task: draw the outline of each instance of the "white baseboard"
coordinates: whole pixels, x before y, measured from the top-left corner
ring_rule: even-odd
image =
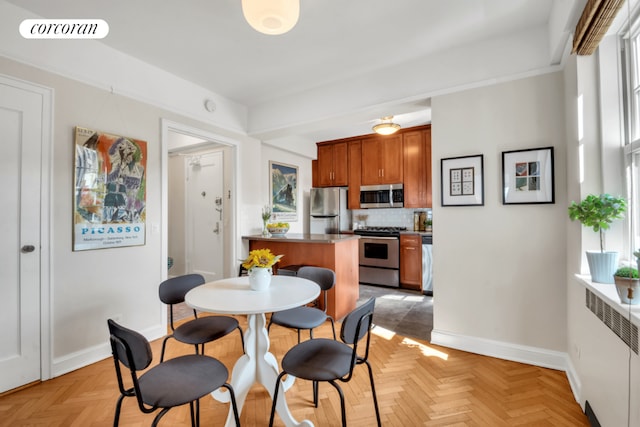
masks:
[[[567,371],[569,359],[567,353],[533,347],[525,346],[475,337],[460,335],[434,329],[431,334],[431,343],[460,350],[497,358],[514,361],[557,370]]]
[[[111,356],[111,348],[108,336],[106,341],[102,344],[97,345],[77,352],[71,353],[53,360],[51,371],[52,378],[68,373],[105,359]],[[139,331],[150,341],[163,337],[166,331],[166,327],[163,331],[161,324],[143,331]]]
[[[567,364],[567,368],[565,371],[571,388],[574,395],[575,400],[579,403],[584,412],[585,408],[585,403],[582,398],[582,387],[580,379],[570,358],[568,358]]]

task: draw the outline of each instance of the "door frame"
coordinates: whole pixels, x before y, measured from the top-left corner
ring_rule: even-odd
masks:
[[[51,284],[51,267],[52,263],[51,238],[52,227],[51,223],[53,178],[52,174],[53,166],[52,150],[53,134],[53,111],[54,89],[4,74],[0,74],[0,83],[38,94],[42,97],[42,128],[40,152],[41,163],[40,198],[40,304],[40,380],[47,380],[51,378],[52,366],[52,334],[53,326],[51,316],[52,311]]]
[[[231,189],[233,196],[230,206],[230,225],[228,231],[229,248],[225,248],[230,255],[225,260],[225,271],[234,271],[237,248],[238,223],[237,218],[239,210],[238,183],[238,173],[239,169],[238,148],[240,141],[213,133],[209,131],[162,118],[161,123],[161,261],[161,277],[164,281],[168,276],[167,266],[168,248],[168,185],[169,133],[173,132],[196,138],[207,142],[182,148],[204,149],[209,146],[220,145],[230,147],[231,155],[232,172],[224,171],[232,176]],[[167,327],[167,307],[163,303],[161,317],[163,328]],[[229,164],[225,158],[224,164]]]

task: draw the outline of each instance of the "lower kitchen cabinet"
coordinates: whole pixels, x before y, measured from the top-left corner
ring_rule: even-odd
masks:
[[[415,290],[422,290],[422,237],[418,234],[400,234],[400,287]]]

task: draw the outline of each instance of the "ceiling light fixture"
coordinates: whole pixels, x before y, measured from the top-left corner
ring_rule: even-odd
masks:
[[[373,131],[381,135],[390,135],[398,131],[401,127],[399,124],[393,123],[393,116],[388,116],[381,118],[382,122],[377,124],[372,127]]]
[[[242,0],[242,8],[244,16],[249,25],[259,32],[269,35],[277,35],[286,33],[296,25],[299,17],[299,0]]]

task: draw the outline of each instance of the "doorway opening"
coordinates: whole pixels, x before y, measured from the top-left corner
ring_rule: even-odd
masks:
[[[236,152],[238,142],[206,131],[166,120],[162,120],[163,215],[162,259],[166,260],[163,278],[192,273],[202,274],[209,281],[232,276],[236,269],[237,202],[236,187],[238,169]],[[163,307],[162,319],[166,322],[166,307]]]

